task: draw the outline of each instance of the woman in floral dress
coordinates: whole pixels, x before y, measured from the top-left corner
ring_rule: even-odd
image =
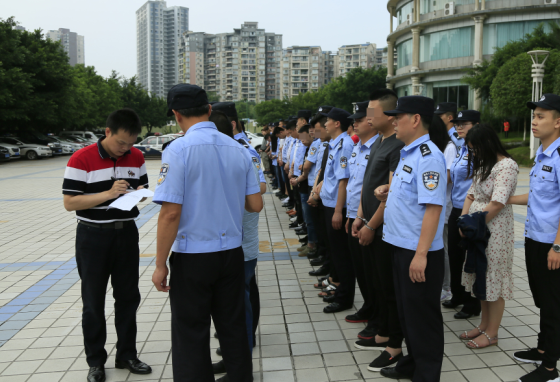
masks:
[[[514,254],[514,220],[512,206],[506,204],[510,196],[514,195],[517,186],[518,166],[504,148],[494,130],[486,126],[478,125],[470,130],[466,137],[466,141],[471,149],[469,167],[472,162],[472,172],[468,175],[473,178],[473,182],[464,205],[463,214],[470,214],[480,211],[487,211],[486,224],[491,233],[486,252],[487,261],[486,284],[486,301],[481,301],[482,313],[480,325],[472,330],[459,335],[461,339],[468,340],[467,347],[475,349],[496,345],[498,341],[498,332],[501,322],[505,306],[505,300],[513,299],[513,275],[512,270]],[[463,272],[462,277],[462,284],[466,290],[472,293],[476,275]]]

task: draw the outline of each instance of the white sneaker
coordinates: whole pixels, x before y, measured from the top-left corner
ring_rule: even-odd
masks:
[[[285,203],[289,201],[291,199],[288,197],[286,198],[281,200],[282,203]]]
[[[440,297],[440,301],[447,301],[451,299],[452,298],[452,294],[451,291],[442,290],[441,293]]]
[[[297,220],[297,216],[293,216],[295,217],[291,217],[290,220],[289,218],[290,222],[293,222]]]

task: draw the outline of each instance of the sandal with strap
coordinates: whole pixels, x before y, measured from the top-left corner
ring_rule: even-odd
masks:
[[[320,282],[321,283],[314,284],[314,287],[317,289],[322,289],[328,287],[330,285],[331,285],[328,278],[327,278]]]
[[[479,332],[480,333],[476,335],[471,337],[468,336],[468,331],[463,331],[465,332],[458,336],[461,340],[465,341],[474,339],[482,334],[483,332],[478,325],[476,328]]]
[[[334,289],[333,291],[324,292],[320,292],[318,295],[318,297],[327,297],[335,294],[335,293]]]
[[[496,346],[498,343],[498,336],[491,338],[483,331],[482,330],[482,335],[484,335],[488,340],[488,344],[483,346],[478,344],[473,340],[470,340],[470,341],[466,343],[466,348],[467,347],[474,350],[475,349],[481,349],[492,346]]]

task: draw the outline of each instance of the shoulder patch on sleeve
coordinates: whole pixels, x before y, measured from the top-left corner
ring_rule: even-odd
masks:
[[[157,182],[157,185],[161,185],[164,181],[168,173],[169,168],[169,164],[165,163],[163,163],[161,168],[160,171]]]
[[[428,145],[426,144],[422,144],[420,147],[421,152],[422,156],[425,156],[432,153]]]
[[[343,156],[340,159],[340,164],[341,168],[346,168],[347,166],[347,158]]]
[[[438,187],[440,179],[440,174],[437,172],[433,171],[423,172],[423,183],[426,189],[430,191],[434,191]]]

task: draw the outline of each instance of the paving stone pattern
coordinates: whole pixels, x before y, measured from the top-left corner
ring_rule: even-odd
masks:
[[[88,367],[84,356],[81,323],[80,283],[74,259],[75,218],[62,207],[61,185],[67,157],[34,161],[21,160],[0,165],[0,382],[31,381],[84,381]],[[288,227],[288,217],[270,188],[265,197],[265,207],[260,216],[260,255],[257,271],[262,310],[257,342],[253,357],[255,381],[274,382],[370,381],[383,379],[379,373],[368,372],[367,366],[380,352],[359,350],[354,347],[357,333],[366,325],[345,323],[344,316],[352,311],[330,314],[322,313],[324,305],[312,284],[317,280],[307,274],[311,268],[307,260],[297,257],[298,238]],[[535,346],[539,317],[528,286],[523,255],[523,223],[527,212],[521,207],[515,207],[515,300],[507,302],[498,346],[475,351],[468,349],[456,335],[475,326],[479,320],[457,321],[452,318],[455,311],[443,310],[446,343],[442,382],[482,382],[515,381],[535,366],[519,364],[511,358],[512,351]],[[171,357],[170,310],[167,295],[156,291],[151,282],[156,246],[156,232],[159,207],[146,201],[140,205],[141,215],[137,221],[140,232],[141,266],[140,288],[142,300],[138,313],[138,349],[140,359],[153,366],[153,374],[145,376],[132,375],[128,371],[114,369],[115,335],[112,291],[109,283],[106,300],[106,310],[108,330],[107,349],[110,355],[107,364],[107,381],[172,381]],[[147,164],[152,190],[161,162],[151,159]],[[519,176],[518,194],[528,192],[528,169],[522,169]],[[212,360],[220,360],[213,351],[219,346],[217,339],[211,338]],[[362,300],[358,291],[355,304],[359,306]]]

